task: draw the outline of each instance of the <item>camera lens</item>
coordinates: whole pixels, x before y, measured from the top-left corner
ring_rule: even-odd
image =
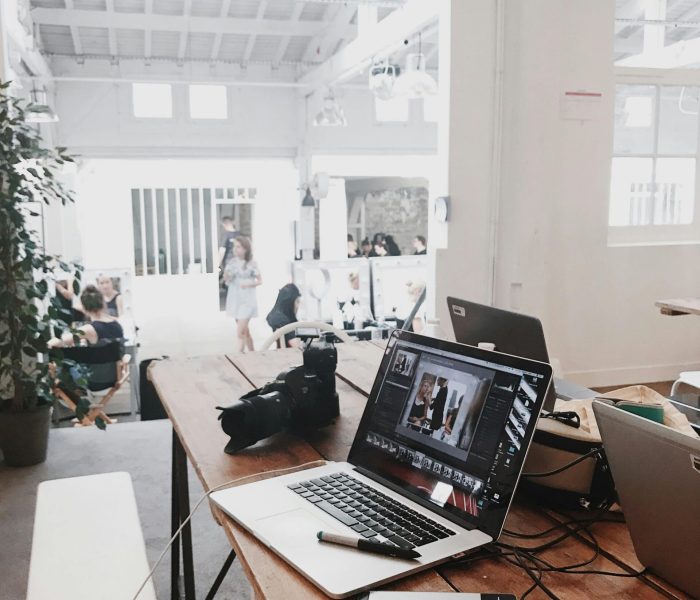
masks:
[[[285,395],[276,391],[240,399],[228,406],[222,417],[222,427],[225,433],[231,438],[225,449],[227,453],[232,453],[254,444],[261,439],[268,437],[282,430],[289,421],[290,415],[289,401]]]

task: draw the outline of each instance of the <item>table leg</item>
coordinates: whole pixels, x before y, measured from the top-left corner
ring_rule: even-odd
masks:
[[[179,496],[178,493],[177,480],[176,446],[180,444],[177,434],[173,428],[172,441],[171,485],[171,537],[174,536],[180,525]],[[171,549],[171,600],[180,600],[179,587],[180,559],[180,536],[178,535],[173,542]]]
[[[236,554],[234,550],[231,550],[224,563],[212,586],[205,599],[206,600],[213,600],[225,576],[236,558]]]
[[[178,526],[184,522],[190,513],[189,492],[187,464],[187,456],[176,432],[173,429],[173,457],[175,492],[177,499],[177,520]],[[191,520],[181,529],[180,538],[182,549],[185,595],[185,600],[195,600],[195,586],[193,562]],[[179,563],[171,570],[171,577],[179,574]]]

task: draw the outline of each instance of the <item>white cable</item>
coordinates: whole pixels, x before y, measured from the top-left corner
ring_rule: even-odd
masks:
[[[301,465],[257,473],[237,478],[215,487],[206,492],[196,503],[194,507],[175,533],[171,538],[166,546],[158,558],[153,567],[131,600],[137,600],[139,595],[153,575],[162,560],[183,528],[190,520],[202,502],[214,492],[230,486],[241,481],[264,475],[269,475],[304,469],[312,465],[321,466],[328,463],[324,460],[316,460]]]

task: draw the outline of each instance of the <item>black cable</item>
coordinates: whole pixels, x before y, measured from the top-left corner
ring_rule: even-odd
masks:
[[[586,523],[590,524],[600,522],[618,522],[623,523],[624,521],[603,518],[609,511],[611,505],[605,504],[594,513],[582,518],[572,518],[567,521],[562,521],[553,526],[548,529],[532,534],[511,531],[503,528],[503,533],[512,537],[519,537],[527,539],[535,539],[543,536],[563,527],[570,525],[574,525]],[[563,516],[569,516],[565,514]]]
[[[530,552],[530,549],[516,546],[511,546],[529,555],[531,559],[545,566],[545,571],[551,571],[558,572],[564,570],[569,570],[586,566],[596,560],[600,554],[600,547],[595,537],[588,529],[584,529],[591,539],[591,543],[594,549],[594,554],[589,558],[578,563],[564,566],[556,566],[537,556],[535,552]]]
[[[605,506],[593,516],[583,519],[569,519],[545,530],[534,534],[528,534],[504,530],[505,535],[527,539],[538,539],[566,526],[567,531],[548,541],[536,546],[528,547],[502,542],[495,542],[483,548],[486,554],[461,559],[449,564],[468,564],[489,558],[499,558],[522,569],[532,581],[532,585],[520,596],[520,600],[525,600],[537,587],[550,598],[557,600],[559,599],[542,580],[546,573],[581,575],[589,574],[614,577],[637,578],[643,576],[647,569],[637,572],[616,572],[599,569],[583,569],[601,557],[601,548],[595,535],[590,531],[590,527],[600,522],[624,522],[603,517],[609,512],[609,506]],[[564,565],[555,565],[537,555],[555,546],[572,537],[580,539],[592,547],[592,555],[572,564]],[[573,463],[579,462],[589,456],[585,455]],[[599,451],[595,449],[589,455]]]
[[[551,476],[562,472],[589,458],[600,454],[601,450],[599,448],[590,451],[574,460],[553,471],[537,473],[522,473],[522,477],[533,478],[538,478]]]
[[[522,556],[529,559],[525,553],[515,552],[515,557],[519,564],[533,581],[533,585],[521,596],[521,600],[523,600],[538,586],[546,595],[554,600],[559,600],[559,598],[543,583],[542,578],[543,573],[536,561],[530,561],[534,563],[538,573],[536,575],[529,566],[521,560]]]
[[[593,569],[580,569],[581,566],[585,566],[593,562],[601,555],[600,551],[600,547],[597,539],[587,527],[583,527],[578,531],[571,530],[571,535],[578,535],[579,531],[583,530],[590,538],[590,542],[594,548],[594,554],[591,558],[576,564],[561,566],[553,565],[540,557],[536,556],[536,552],[541,552],[543,548],[548,550],[549,546],[533,549],[498,542],[497,544],[510,550],[520,552],[524,554],[530,555],[531,560],[535,561],[544,565],[543,571],[550,572],[555,572],[565,574],[594,574],[617,577],[638,577],[643,576],[646,572],[646,568],[638,572],[616,572]],[[568,535],[562,537],[571,537]]]
[[[525,539],[536,539],[545,536],[558,529],[572,525],[587,523],[591,524],[600,523],[624,523],[624,520],[610,519],[604,519],[586,518],[584,519],[573,519],[561,522],[548,529],[536,533],[530,534],[512,531],[507,529],[502,529],[502,534],[511,537]]]

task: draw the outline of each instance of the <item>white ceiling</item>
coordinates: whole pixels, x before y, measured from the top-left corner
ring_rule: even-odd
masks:
[[[202,61],[213,63],[288,65],[314,65],[322,62],[355,36],[358,0],[46,0],[31,0],[32,13],[42,52],[48,56],[74,57],[78,60],[107,58],[114,62],[123,59],[168,60],[181,62]],[[402,4],[405,0],[363,1],[377,5],[379,21]]]

